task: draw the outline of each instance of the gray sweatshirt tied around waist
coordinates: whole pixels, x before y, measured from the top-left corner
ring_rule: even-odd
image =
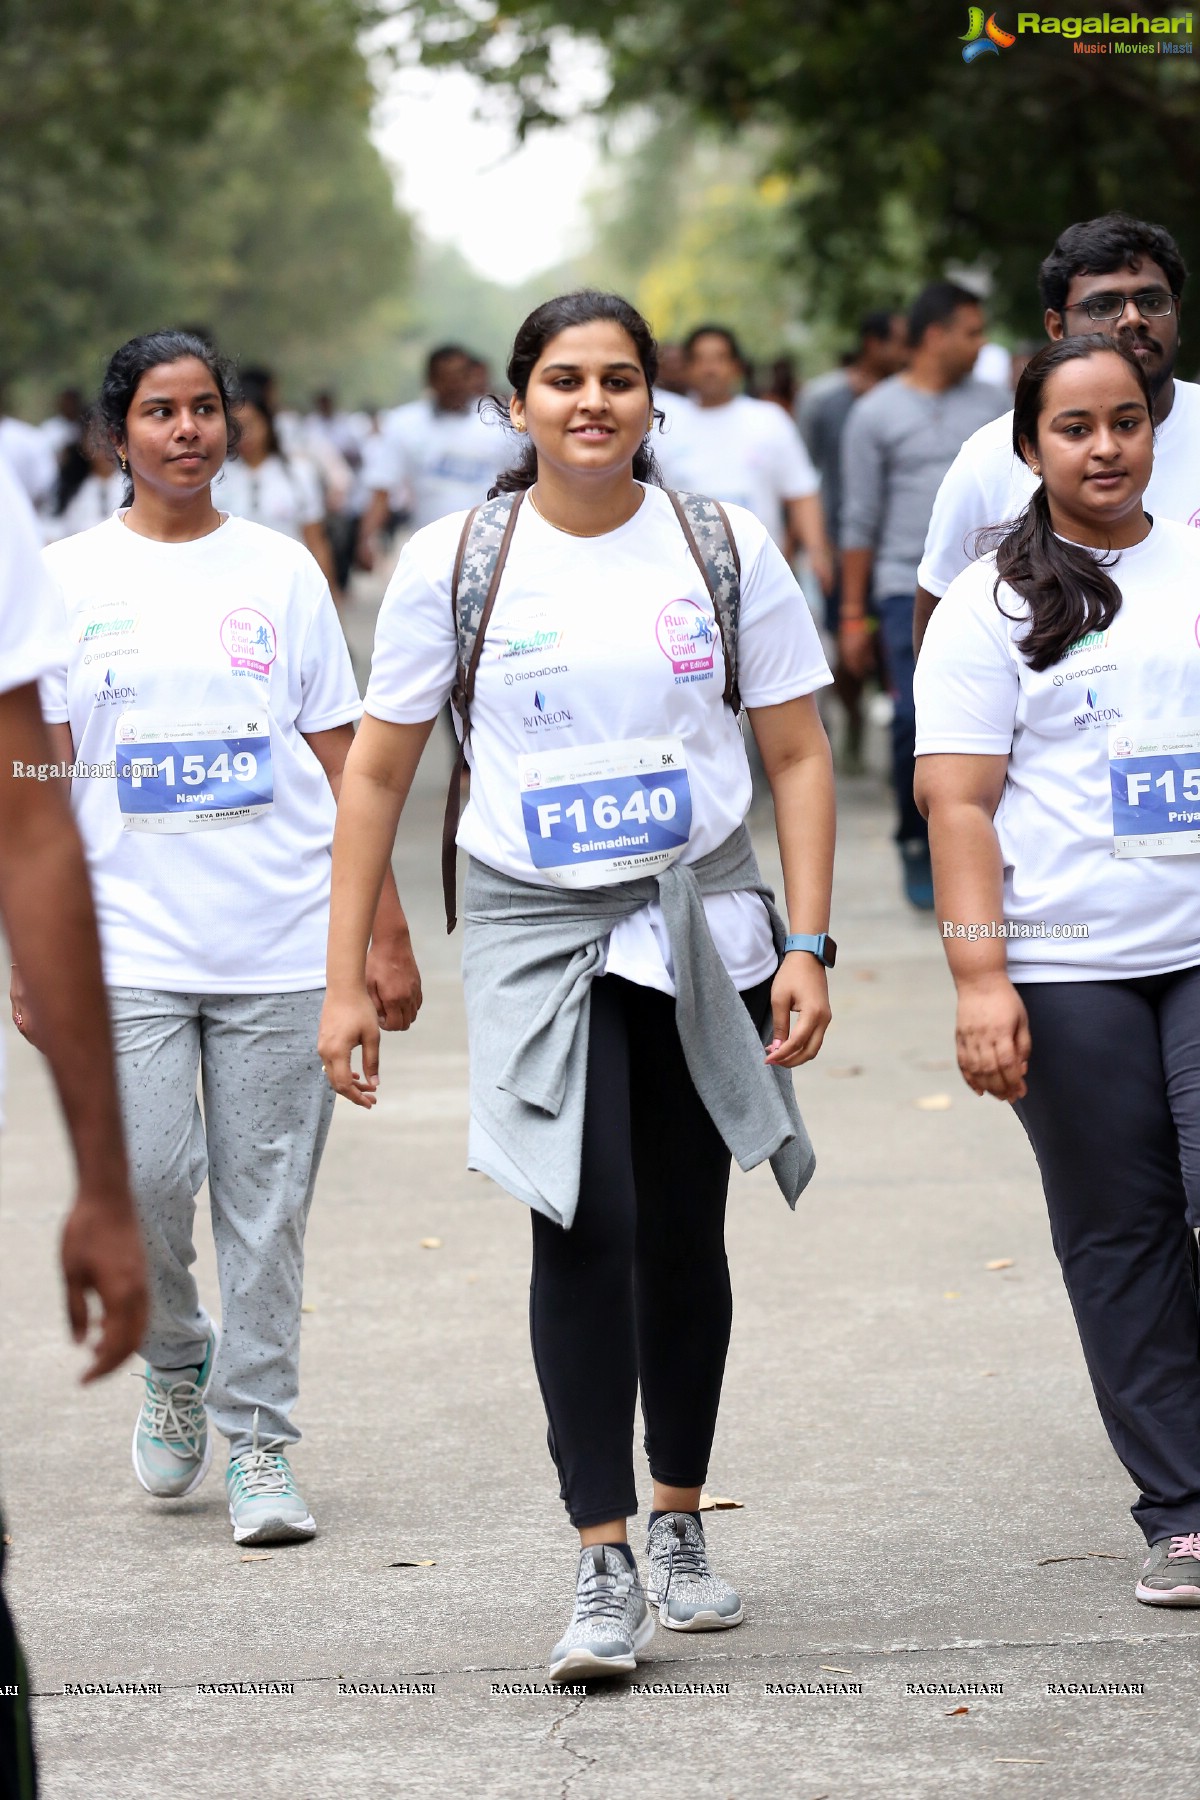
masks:
[[[746,890],[758,893],[766,906],[777,950],[782,951],[785,928],[758,868],[748,832],[742,824],[721,846],[691,864],[675,863],[658,875],[592,889],[565,889],[526,883],[472,859],[465,884],[463,970],[470,1053],[471,1134],[468,1161],[530,1206],[570,1228],[578,1200],[592,981],[601,967],[606,937],[618,922],[656,899],[661,905],[671,949],[676,989],[676,1023],[691,1079],[726,1145],[744,1171],[769,1158],[780,1189],[792,1207],[814,1172],[815,1157],[795,1098],[790,1071],[765,1065],[764,1046],[714,945],[702,901],[703,895]]]

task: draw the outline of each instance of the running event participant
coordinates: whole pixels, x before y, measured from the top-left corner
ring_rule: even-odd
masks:
[[[1200,663],[1194,635],[1200,579],[1200,535],[1142,509],[1153,465],[1153,393],[1143,361],[1102,335],[1082,335],[1041,350],[1020,379],[1013,440],[1038,484],[1020,520],[994,534],[998,547],[956,578],[931,622],[917,671],[917,795],[928,816],[945,947],[958,992],[957,1062],[970,1088],[1012,1103],[1037,1156],[1058,1256],[1102,1418],[1116,1453],[1141,1492],[1132,1512],[1151,1547],[1135,1592],[1148,1605],[1200,1605],[1200,1333],[1197,1328],[1197,1250],[1187,1211],[1200,1205],[1200,882]]]
[[[1174,377],[1180,341],[1181,298],[1188,271],[1175,241],[1164,228],[1115,212],[1067,227],[1039,269],[1039,284],[1046,334],[1053,341],[1083,333],[1106,335],[1133,352],[1144,365],[1154,398],[1155,458],[1146,504],[1153,516],[1200,527],[1200,386]],[[919,650],[928,621],[941,596],[973,557],[976,532],[1019,515],[1037,485],[1026,463],[1013,453],[1013,415],[1010,411],[969,436],[942,482],[932,511],[917,579],[913,636]]]
[[[782,550],[792,546],[805,552],[823,592],[832,586],[835,571],[819,492],[820,482],[796,425],[778,406],[743,393],[746,363],[734,333],[722,325],[705,324],[693,329],[684,342],[689,396],[694,404],[681,407],[669,398],[664,404],[667,428],[657,452],[663,473],[670,486],[741,506],[758,518]]]
[[[48,542],[69,536],[103,522],[121,506],[126,481],[108,444],[93,445],[85,439],[82,444],[70,443],[62,453],[54,502],[42,521],[43,537]]]
[[[426,364],[427,394],[382,416],[378,432],[366,441],[363,454],[363,481],[371,495],[359,534],[359,561],[372,567],[374,541],[387,523],[395,490],[406,488],[411,497],[411,525],[414,530],[482,501],[496,478],[506,450],[501,429],[481,415],[478,391],[478,361],[460,346],[446,344],[432,350]]]
[[[709,590],[649,451],[656,348],[646,323],[622,298],[585,291],[546,302],[523,323],[508,365],[512,422],[528,446],[498,491],[516,499],[506,556],[477,661],[468,743],[473,785],[458,837],[469,854],[464,969],[471,1064],[471,1163],[532,1208],[531,1336],[563,1500],[580,1536],[573,1615],[549,1659],[553,1678],[627,1672],[654,1631],[645,1596],[672,1630],[720,1629],[742,1621],[741,1597],[710,1569],[698,1508],[716,1421],[732,1311],[723,1227],[731,1148],[744,1168],[769,1158],[790,1204],[809,1179],[813,1160],[787,1071],[817,1055],[829,1018],[825,962],[834,830],[832,763],[813,694],[830,679],[807,605],[768,532],[743,508],[728,514],[742,569],[737,677],[773,788],[792,938],[769,903],[744,826],[751,781]],[[335,841],[328,994],[319,1042],[334,1086],[360,1106],[378,1099],[378,1031],[362,976],[370,918],[406,794],[434,719],[455,685],[458,648],[452,592],[463,514],[417,533],[404,548],[383,605],[362,730],[347,765]],[[637,1509],[631,1442],[639,1383],[653,1487],[644,1596],[626,1525]],[[702,533],[731,573],[717,508]]]
[[[81,844],[60,782],[35,778],[53,759],[38,701],[37,680],[59,663],[61,625],[39,557],[39,538],[30,504],[8,468],[0,464],[0,865],[0,921],[41,1020],[40,1035],[60,1099],[75,1161],[77,1192],[59,1243],[70,1328],[77,1343],[88,1331],[88,1293],[97,1295],[101,1324],[85,1382],[112,1371],[135,1349],[147,1317],[144,1262],[124,1151],[96,929]],[[0,1795],[5,1800],[32,1800],[37,1790],[28,1672],[0,1589]],[[0,1519],[0,1576],[9,1541]],[[3,1101],[3,1040],[0,1036],[0,1109]]]
[[[316,1529],[285,1454],[300,1435],[291,1417],[297,1396],[304,1230],[332,1108],[316,1052],[336,788],[361,705],[326,582],[307,550],[276,531],[215,510],[209,489],[235,436],[229,372],[200,337],[166,330],[130,340],[110,360],[98,404],[99,420],[130,477],[130,505],[106,522],[43,551],[69,627],[70,652],[42,685],[56,761],[85,764],[71,792],[94,886],[134,1191],[147,1243],[151,1294],[143,1393],[131,1447],[137,1480],[153,1496],[176,1499],[197,1489],[212,1459],[208,1417],[231,1445],[226,1488],[237,1542],[310,1538]],[[414,979],[399,904],[390,885],[382,900],[371,981],[382,1013],[412,1012]],[[195,1197],[207,1173],[222,1303],[221,1341],[193,1280]]]
[[[317,469],[303,452],[285,454],[281,444],[268,388],[246,377],[240,385],[233,410],[238,432],[236,451],[223,465],[213,484],[213,503],[216,507],[279,532],[307,546],[334,594],[338,592],[332,549],[325,521],[325,505]]]

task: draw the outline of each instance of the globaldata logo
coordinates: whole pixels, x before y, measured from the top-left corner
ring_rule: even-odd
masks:
[[[984,55],[998,55],[1000,50],[1011,48],[1016,40],[1014,35],[1004,30],[997,24],[995,13],[985,16],[982,6],[970,6],[968,10],[968,29],[960,40],[964,46],[962,53],[964,62],[970,63]]]

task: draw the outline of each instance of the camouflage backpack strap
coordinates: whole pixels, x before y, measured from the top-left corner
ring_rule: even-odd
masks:
[[[704,496],[667,490],[692,555],[702,574],[711,599],[722,640],[726,671],[724,698],[736,714],[742,710],[738,681],[738,632],[740,609],[740,560],[735,539],[726,512],[719,502]]]
[[[466,762],[466,747],[470,732],[470,710],[478,665],[524,492],[502,494],[471,510],[464,523],[455,560],[451,591],[457,642],[456,676],[450,699],[461,724],[459,752],[451,776],[443,824],[442,861],[443,890],[448,934],[454,930],[457,921],[456,838],[461,802],[461,781]]]

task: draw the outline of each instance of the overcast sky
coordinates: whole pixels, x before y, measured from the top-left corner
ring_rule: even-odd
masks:
[[[378,111],[374,138],[398,177],[398,196],[429,238],[455,244],[480,272],[502,283],[516,283],[559,262],[582,247],[586,228],[583,198],[596,181],[600,162],[596,130],[587,120],[533,137],[522,149],[513,149],[513,134],[499,102],[462,71],[418,69],[402,69],[390,78]],[[576,47],[568,51],[567,92],[581,101],[603,91],[601,68],[595,56]],[[487,116],[476,117],[482,100]]]

